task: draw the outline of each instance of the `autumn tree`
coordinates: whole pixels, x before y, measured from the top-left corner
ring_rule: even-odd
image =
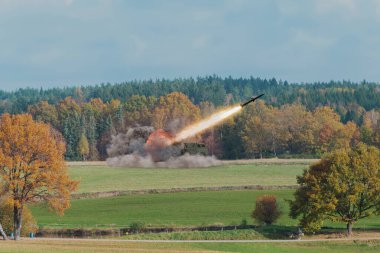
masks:
[[[27,114],[13,115],[3,114],[0,119],[0,171],[2,188],[6,193],[6,201],[13,206],[13,212],[14,234],[16,240],[20,238],[23,211],[26,204],[38,200],[46,200],[51,209],[62,215],[65,209],[69,207],[70,199],[70,193],[77,188],[78,182],[69,179],[64,159],[65,146],[61,137],[49,125],[42,123],[33,121],[32,116]]]
[[[179,130],[188,124],[196,121],[200,119],[200,109],[190,101],[188,97],[182,93],[174,92],[160,98],[158,104],[155,108],[153,116],[153,126],[158,129],[168,128],[170,130],[175,131]]]
[[[270,134],[269,130],[265,126],[265,115],[269,112],[263,101],[258,101],[258,102],[246,108],[242,115],[241,119],[242,125],[242,132],[241,130],[242,138],[243,142],[244,140],[244,145],[248,153],[254,154],[258,154],[260,158],[263,158],[263,154],[264,150],[270,150]]]
[[[378,146],[376,147],[380,147],[380,112],[373,110],[366,112],[363,118],[363,123],[360,128],[361,138],[362,141],[368,144],[372,144]]]
[[[28,106],[28,113],[32,114],[33,118],[38,121],[45,123],[51,124],[53,127],[58,128],[58,114],[57,110],[55,106],[50,104],[46,101],[42,101],[38,103],[37,104]]]
[[[288,150],[292,153],[298,154],[305,153],[311,153],[315,144],[314,135],[313,137],[314,129],[314,120],[310,112],[306,108],[306,107],[300,104],[292,104],[290,105],[285,105],[281,107],[280,116],[283,117],[282,125],[286,131],[285,135],[288,135],[287,139],[288,145]]]
[[[79,141],[78,146],[78,150],[79,154],[82,156],[83,162],[87,158],[90,152],[89,145],[87,138],[85,134],[86,133],[82,133],[82,134]]]
[[[360,219],[379,214],[380,208],[380,153],[379,149],[363,144],[359,144],[354,148],[350,149],[348,148],[336,150],[329,155],[323,158],[316,164],[312,165],[309,169],[304,171],[303,175],[297,177],[297,181],[300,186],[295,193],[295,199],[290,201],[291,211],[290,215],[294,218],[301,216],[300,225],[304,227],[305,231],[312,231],[319,230],[322,225],[324,220],[328,219],[334,221],[345,222],[347,225],[347,234],[351,236],[353,224]]]
[[[262,159],[263,153],[267,153],[269,152],[276,156],[279,149],[283,149],[287,146],[291,136],[289,132],[289,121],[283,116],[283,112],[274,107],[265,105],[264,101],[257,101],[255,104],[251,105],[244,110],[240,118],[240,122],[242,127],[241,135],[247,150],[251,153],[257,153]]]
[[[13,212],[13,206],[8,203],[1,203],[0,206],[0,222],[3,227],[4,231],[8,234],[12,233],[14,231]],[[27,206],[24,206],[22,216],[22,227],[20,232],[22,236],[26,236],[31,232],[36,233],[38,228],[37,223],[30,210]]]
[[[157,100],[157,98],[152,96],[148,97],[144,96],[134,95],[128,99],[124,105],[126,113],[126,124],[130,126],[135,126],[136,124],[143,125],[151,125],[154,112],[154,110]]]
[[[316,121],[315,122],[316,128],[314,132],[315,134],[315,138],[318,149],[321,153],[329,152],[335,149],[342,148],[349,148],[354,141],[357,128],[355,123],[349,122],[345,125],[340,122],[340,116],[330,107],[324,106],[316,109],[313,113],[313,117]]]

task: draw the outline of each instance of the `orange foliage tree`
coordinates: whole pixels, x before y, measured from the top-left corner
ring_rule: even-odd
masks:
[[[172,131],[177,131],[189,124],[194,122],[200,119],[200,109],[195,105],[192,102],[185,94],[178,92],[174,92],[160,98],[156,107],[153,114],[153,120],[152,124],[156,129],[167,128]]]
[[[30,115],[26,114],[15,115],[3,114],[0,119],[0,171],[2,187],[6,195],[8,201],[13,207],[14,236],[16,240],[20,238],[22,219],[22,215],[25,204],[38,200],[46,200],[50,207],[61,215],[65,209],[69,207],[70,201],[70,193],[76,190],[78,183],[69,179],[64,159],[65,145],[61,137],[48,125],[43,123],[35,122]]]

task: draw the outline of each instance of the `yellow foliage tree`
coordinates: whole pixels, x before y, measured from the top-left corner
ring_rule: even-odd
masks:
[[[89,144],[86,136],[83,132],[82,134],[79,141],[78,146],[78,150],[79,154],[83,157],[82,158],[84,162],[88,156],[90,151],[89,146]]]
[[[303,175],[296,178],[300,186],[295,193],[295,199],[290,202],[291,211],[290,214],[293,218],[301,217],[300,223],[306,231],[314,231],[320,229],[324,220],[328,219],[334,221],[345,222],[347,225],[347,234],[351,236],[353,224],[359,220],[370,216],[380,214],[380,150],[374,147],[359,144],[353,148],[347,148],[336,150],[313,165],[309,169],[304,171]]]
[[[70,193],[77,188],[78,182],[69,179],[66,166],[64,159],[65,145],[61,137],[49,125],[42,123],[33,121],[31,115],[25,114],[15,115],[3,114],[0,119],[0,171],[2,188],[7,194],[7,202],[13,206],[13,212],[14,234],[16,240],[20,238],[23,211],[26,204],[38,200],[46,200],[50,207],[61,215],[65,209],[69,207],[70,201]]]
[[[317,108],[313,113],[313,116],[316,121],[316,125],[317,127],[315,132],[316,136],[316,142],[322,153],[330,152],[335,149],[342,148],[348,148],[353,141],[354,143],[355,134],[357,127],[353,122],[348,122],[347,126],[340,122],[340,118],[338,114],[330,107],[325,106]]]
[[[157,101],[157,98],[151,96],[151,97],[140,96],[138,95],[132,95],[126,102],[124,106],[125,106],[126,112],[126,120],[128,125],[130,126],[134,126],[135,124],[144,125],[149,125],[151,124],[154,112],[154,108]]]
[[[313,130],[315,123],[313,118],[311,114],[303,105],[299,104],[292,104],[290,105],[285,105],[281,107],[280,116],[280,120],[278,124],[283,131],[285,131],[284,135],[287,135],[287,139],[289,143],[289,151],[292,153],[299,153],[304,152],[308,150],[312,150],[312,148],[315,144],[313,134]],[[280,126],[286,126],[284,127]]]
[[[190,101],[190,100],[185,94],[178,92],[174,92],[160,98],[158,104],[154,111],[153,118],[153,125],[156,129],[169,128],[169,130],[176,131],[182,128],[186,125],[194,122],[200,119],[200,109]]]

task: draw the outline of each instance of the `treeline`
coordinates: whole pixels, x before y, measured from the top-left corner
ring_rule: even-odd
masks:
[[[311,110],[300,103],[285,104],[280,106],[273,106],[262,101],[258,101],[244,108],[242,113],[222,124],[189,141],[197,141],[205,143],[210,153],[220,158],[225,159],[284,156],[318,156],[335,148],[353,145],[361,141],[368,144],[380,146],[380,112],[373,109],[367,111],[363,109],[360,113],[360,124],[353,121],[342,122],[339,114],[330,107],[321,106]],[[176,132],[191,123],[199,120],[223,108],[205,100],[195,104],[183,93],[175,92],[160,97],[152,96],[133,95],[123,102],[117,99],[105,101],[99,98],[93,98],[88,101],[81,95],[79,90],[77,97],[67,97],[54,104],[44,101],[28,106],[27,111],[37,120],[50,124],[61,133],[66,142],[67,147],[66,158],[70,160],[98,160],[107,158],[106,149],[113,135],[119,132],[125,132],[131,127],[138,126],[153,126],[157,129],[162,128],[168,131]]]
[[[356,83],[346,81],[338,82],[299,84],[291,84],[285,81],[273,79],[247,78],[223,78],[216,76],[181,79],[168,79],[140,81],[133,81],[116,84],[104,84],[78,88],[74,87],[49,89],[22,89],[12,92],[0,91],[0,112],[18,113],[27,112],[28,106],[45,100],[50,104],[56,104],[67,97],[71,97],[76,100],[87,102],[96,97],[109,104],[114,98],[125,104],[135,94],[148,97],[153,96],[157,98],[173,92],[181,92],[188,96],[193,103],[199,106],[201,102],[209,102],[218,107],[243,101],[250,97],[259,93],[266,93],[265,99],[266,103],[277,107],[287,104],[299,103],[303,105],[310,111],[325,105],[334,108],[341,118],[342,122],[353,121],[358,124],[362,124],[364,112],[380,107],[380,84],[364,82]]]
[[[360,142],[364,142],[368,144],[380,146],[379,138],[380,136],[380,113],[373,110],[364,113],[363,125],[358,125],[351,121],[344,123],[341,122],[340,117],[331,107],[324,106],[318,107],[312,111],[308,111],[306,107],[300,104],[286,104],[280,107],[276,107],[268,105],[261,101],[258,102],[247,108],[240,115],[230,122],[219,127],[217,131],[223,136],[221,139],[222,157],[229,159],[244,158],[281,157],[285,158],[294,157],[318,157],[335,149],[353,146]]]

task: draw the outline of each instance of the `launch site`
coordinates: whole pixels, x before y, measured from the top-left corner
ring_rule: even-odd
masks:
[[[231,252],[251,253],[380,252],[380,32],[380,1],[338,0],[193,0],[91,0],[0,0],[0,153],[0,252],[61,253],[71,252],[88,253],[97,252],[202,253]]]

